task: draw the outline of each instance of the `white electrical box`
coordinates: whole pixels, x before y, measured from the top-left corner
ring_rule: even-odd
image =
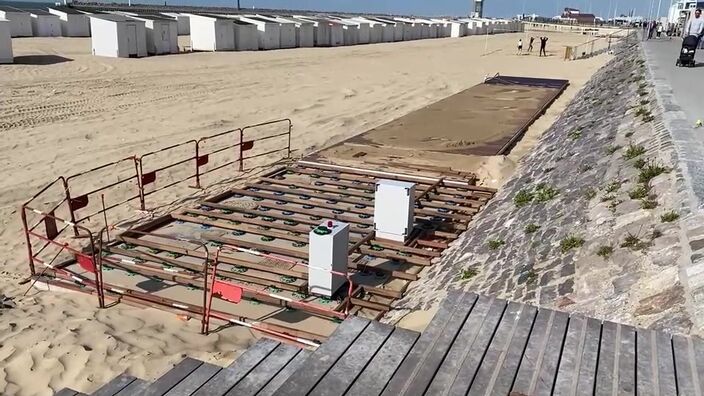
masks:
[[[377,238],[389,240],[404,243],[412,231],[414,222],[415,188],[415,184],[407,182],[391,180],[380,180],[376,183],[374,217],[374,227]]]
[[[349,225],[345,223],[334,221],[327,221],[309,232],[309,266],[308,273],[309,293],[329,297],[335,294],[347,281],[346,277],[338,274],[332,274],[330,271],[346,274],[348,261]]]

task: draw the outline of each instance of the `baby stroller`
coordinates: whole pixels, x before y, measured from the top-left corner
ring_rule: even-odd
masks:
[[[683,41],[682,48],[676,63],[676,66],[686,66],[693,67],[695,66],[695,62],[694,58],[696,53],[697,46],[699,41],[699,37],[695,35],[690,35],[685,37]]]

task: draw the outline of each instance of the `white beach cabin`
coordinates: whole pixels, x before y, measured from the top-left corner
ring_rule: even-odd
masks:
[[[293,23],[296,27],[296,47],[302,48],[307,47],[315,47],[315,24],[311,21],[285,16],[278,16],[273,18],[284,23]]]
[[[296,15],[294,17],[298,19],[307,20],[313,22],[315,26],[315,46],[320,47],[340,46],[344,44],[344,33],[341,25],[333,22],[324,18],[319,18]]]
[[[442,37],[441,26],[442,25],[432,20],[416,18],[418,19],[415,20],[418,21],[422,23],[427,26],[428,30],[428,38],[434,39],[435,38]]]
[[[190,23],[190,29],[191,49],[197,51],[230,51],[235,49],[235,43],[234,24],[231,19],[222,16],[210,15],[188,14]]]
[[[160,14],[162,14],[168,17],[175,19],[177,23],[178,35],[190,35],[190,19],[188,15],[176,13],[164,12]]]
[[[140,21],[123,15],[111,14],[95,14],[90,16],[92,51],[93,55],[111,57],[140,57],[147,56],[146,31],[144,21]]]
[[[145,22],[146,33],[147,53],[151,55],[174,54],[179,53],[178,42],[178,24],[176,20],[167,16],[155,15],[137,15],[132,18]]]
[[[34,37],[57,37],[61,36],[61,22],[59,17],[44,10],[38,9],[26,10],[30,13],[32,24],[32,29]]]
[[[281,48],[281,31],[280,24],[275,22],[247,15],[248,16],[239,16],[238,19],[253,24],[257,26],[259,41],[259,49],[264,50],[272,50]],[[295,35],[294,40],[295,42]]]
[[[280,34],[280,48],[284,49],[289,48],[296,48],[296,41],[297,29],[296,24],[290,21],[285,21],[280,19],[275,16],[265,15],[256,15],[255,17],[262,20],[274,22],[279,24]]]
[[[255,51],[259,50],[259,33],[256,25],[239,20],[236,15],[228,15],[229,18],[232,18],[233,23],[235,46],[235,51]]]
[[[438,33],[438,38],[444,38],[451,37],[452,25],[450,21],[438,19],[430,19],[433,23],[437,24],[438,28],[437,27]]]
[[[359,45],[359,28],[357,24],[353,22],[346,22],[340,19],[333,17],[329,17],[331,18],[326,18],[330,23],[338,25],[341,27],[343,34],[343,45],[348,46],[355,45]]]
[[[392,42],[397,41],[396,38],[401,37],[399,41],[403,40],[403,34],[404,28],[403,24],[397,24],[391,21],[378,18],[367,18],[370,20],[374,21],[382,26],[381,42]]]
[[[344,18],[340,17],[336,19],[338,19],[342,22],[347,24],[351,24],[357,26],[358,30],[358,44],[367,44],[371,43],[371,24],[368,22],[363,22],[354,18]]]
[[[451,30],[450,37],[456,38],[461,37],[468,35],[468,24],[467,22],[455,21],[451,21]]]
[[[85,14],[78,11],[70,7],[62,6],[56,6],[48,8],[48,12],[59,17],[61,26],[61,35],[65,37],[86,37],[90,36],[90,24],[89,17]]]
[[[384,22],[393,26],[394,28],[393,36],[391,41],[405,41],[413,39],[413,26],[409,23],[405,23],[397,20],[382,18],[375,18],[378,20]]]
[[[369,43],[373,44],[382,42],[383,31],[385,28],[385,24],[381,23],[381,22],[361,17],[357,17],[353,18],[349,19],[356,22],[358,22],[361,24],[369,24]],[[391,31],[396,27],[390,27]]]
[[[12,38],[11,40],[10,22],[5,19],[0,18],[0,64],[7,63],[13,63]]]
[[[9,21],[11,34],[12,37],[30,37],[33,35],[32,28],[32,18],[28,12],[7,6],[0,6],[0,18]]]
[[[406,24],[407,26],[410,25],[410,29],[404,29],[404,41],[413,40],[418,40],[423,38],[427,38],[427,34],[428,34],[427,30],[425,31],[426,37],[423,37],[424,33],[424,26],[422,23],[416,22],[412,20],[403,18],[394,18],[394,21]]]

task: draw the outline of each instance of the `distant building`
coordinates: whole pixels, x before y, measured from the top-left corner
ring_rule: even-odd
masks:
[[[473,18],[482,18],[483,16],[483,0],[471,0],[473,4],[472,5],[472,11],[470,15]]]
[[[561,20],[567,20],[579,24],[596,24],[597,18],[594,14],[588,13],[582,13],[579,9],[569,8],[565,8],[561,16]]]

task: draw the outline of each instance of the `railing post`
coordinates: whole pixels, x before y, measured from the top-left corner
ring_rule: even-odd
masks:
[[[68,205],[69,212],[72,224],[73,224],[74,235],[77,237],[79,236],[75,215],[72,203],[72,200],[68,183],[65,179],[63,182],[66,198]]]
[[[30,239],[28,226],[27,222],[26,211],[26,207],[23,205],[21,208],[21,217],[23,225],[25,236],[27,246],[27,250],[31,275],[34,276],[36,275],[33,256],[32,247]]]
[[[201,140],[196,141],[195,152],[195,166],[196,168],[195,173],[195,177],[196,181],[195,188],[200,189],[201,189],[200,179],[199,164],[200,159],[199,152],[199,145]]]
[[[287,154],[287,158],[290,158],[291,156],[291,137],[292,127],[292,123],[289,119],[288,125],[289,123],[288,130],[288,141]]]
[[[142,211],[146,211],[146,206],[144,188],[142,177],[143,173],[143,168],[142,164],[141,157],[135,157],[134,156],[136,176],[137,174],[138,191],[140,202],[140,208]]]
[[[239,132],[240,137],[239,152],[239,157],[238,161],[239,165],[239,172],[243,172],[243,146],[244,140],[243,142],[244,136],[244,130],[240,128],[240,134]]]

